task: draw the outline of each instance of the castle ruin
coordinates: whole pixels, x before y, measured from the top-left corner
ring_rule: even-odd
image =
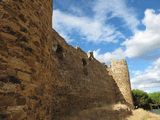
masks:
[[[122,61],[120,63],[114,62],[111,65],[111,69],[106,70],[105,66],[95,59],[89,60],[86,53],[67,44],[63,38],[54,30],[52,30],[52,1],[50,0],[45,1],[43,0],[36,1],[32,0],[1,0],[0,3],[0,119],[5,120],[76,120],[91,118],[96,115],[99,120],[116,120],[125,118],[127,115],[131,114],[129,110],[123,109],[118,111],[108,107],[119,102],[124,102],[132,105],[131,88],[130,88],[128,68],[126,62]],[[81,116],[84,111],[88,111],[89,116],[85,117],[85,115]],[[102,106],[108,106],[105,108]]]

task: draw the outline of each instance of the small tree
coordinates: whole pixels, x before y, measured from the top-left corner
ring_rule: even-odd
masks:
[[[153,103],[154,104],[159,104],[160,106],[160,92],[156,92],[152,93],[149,93],[149,96]]]
[[[149,106],[149,102],[150,104],[151,100],[146,92],[145,92],[141,90],[136,89],[132,90],[133,99],[134,103],[134,106],[137,106],[139,108],[149,109],[150,107]]]

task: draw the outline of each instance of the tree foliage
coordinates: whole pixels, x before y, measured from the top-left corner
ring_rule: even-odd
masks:
[[[159,107],[160,103],[160,92],[148,93],[147,93],[143,91],[138,89],[134,89],[133,91],[132,89],[132,94],[133,98],[134,106],[146,109],[150,109],[150,104],[158,105]]]
[[[145,92],[141,90],[136,89],[132,90],[132,91],[134,106],[135,106],[146,109],[149,109],[149,103],[151,103],[151,100],[146,92]]]
[[[160,92],[156,92],[152,93],[149,93],[149,96],[152,101],[153,104],[159,104],[160,106]]]

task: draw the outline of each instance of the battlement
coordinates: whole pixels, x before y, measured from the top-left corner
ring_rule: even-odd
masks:
[[[125,59],[120,59],[122,60],[111,60],[111,66],[126,65],[127,65],[127,63]]]

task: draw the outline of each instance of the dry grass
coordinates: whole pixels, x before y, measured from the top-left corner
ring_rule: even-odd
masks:
[[[160,120],[160,115],[157,115],[153,113],[146,111],[142,109],[138,109],[133,111],[133,115],[126,119],[129,120]]]
[[[127,117],[125,116],[129,116],[130,112],[129,114],[130,110],[129,107],[123,104],[117,104],[113,105],[104,105],[97,107],[88,109],[81,111],[78,113],[72,116],[66,116],[63,118],[60,119],[62,120],[123,120]]]
[[[144,110],[142,109],[133,110],[132,113],[134,114],[130,115],[131,114],[131,110],[127,105],[121,104],[116,104],[114,105],[105,105],[98,107],[93,108],[84,110],[72,116],[66,116],[60,119],[63,120],[160,120],[160,116]]]

